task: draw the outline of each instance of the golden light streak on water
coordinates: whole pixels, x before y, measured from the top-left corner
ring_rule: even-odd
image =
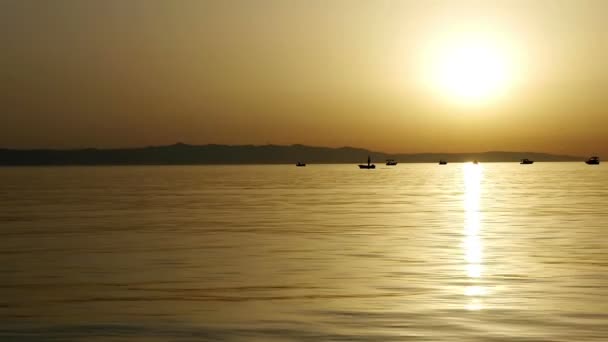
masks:
[[[481,186],[481,182],[483,175],[483,170],[482,166],[468,163],[463,165],[464,185],[464,193],[463,204],[465,212],[463,251],[465,257],[466,267],[466,273],[471,284],[466,287],[464,292],[466,297],[470,297],[466,306],[466,310],[481,310],[483,306],[481,297],[486,293],[486,289],[477,283],[481,281],[483,270],[483,241],[480,235],[481,229],[480,200]]]

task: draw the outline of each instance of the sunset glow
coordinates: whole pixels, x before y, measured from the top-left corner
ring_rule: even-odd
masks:
[[[481,38],[471,35],[460,37],[448,37],[440,40],[426,53],[429,60],[425,76],[428,80],[433,91],[438,92],[440,97],[452,102],[463,104],[475,104],[484,103],[499,98],[509,89],[517,73],[516,67],[512,56],[517,51],[511,51],[500,44],[499,40],[487,38]]]
[[[463,46],[445,55],[441,64],[438,68],[440,79],[440,85],[449,93],[462,99],[469,100],[477,100],[489,97],[497,94],[505,85],[508,74],[506,64],[502,57],[494,51],[483,47],[475,46]]]
[[[0,126],[0,148],[113,148],[169,145],[179,142],[195,145],[216,144],[236,145],[297,144],[337,148],[350,146],[391,153],[450,153],[494,151],[533,151],[579,156],[608,154],[608,141],[602,129],[608,125],[606,87],[608,42],[607,1],[524,1],[395,1],[366,2],[330,1],[179,1],[47,1],[34,10],[32,0],[2,2],[0,16],[5,28],[0,33],[3,51],[0,96],[5,121]]]
[[[362,0],[0,0],[0,341],[229,341],[549,341],[608,342],[608,107],[608,0]]]

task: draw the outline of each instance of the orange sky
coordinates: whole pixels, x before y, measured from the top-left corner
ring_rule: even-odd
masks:
[[[53,1],[7,0],[0,2],[0,147],[116,147],[168,144],[181,141],[193,144],[219,143],[234,144],[303,144],[333,146],[355,146],[390,152],[454,152],[500,150],[522,150],[586,155],[608,153],[608,19],[608,1],[457,1],[283,1],[253,1],[57,0]],[[504,77],[490,88],[485,83],[497,67]],[[461,93],[467,86],[485,94],[464,99]],[[448,67],[450,91],[440,85]],[[458,47],[473,45],[459,58]],[[487,58],[494,63],[484,69]]]

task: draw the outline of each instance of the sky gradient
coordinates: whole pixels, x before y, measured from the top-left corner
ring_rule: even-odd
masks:
[[[348,145],[390,152],[472,152],[494,150],[531,151],[585,155],[608,153],[608,1],[559,1],[555,0],[519,1],[261,1],[53,0],[0,0],[0,148],[42,148],[119,147],[169,144],[180,141],[192,144],[304,144],[336,147]],[[434,87],[434,59],[451,59],[444,47],[470,40],[492,49],[508,62],[508,79],[492,97],[462,102]]]

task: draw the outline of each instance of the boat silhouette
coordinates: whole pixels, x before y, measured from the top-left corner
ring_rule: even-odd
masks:
[[[439,163],[439,165],[447,165],[447,161],[445,160],[440,160]]]
[[[525,159],[521,159],[521,160],[520,164],[525,165],[533,164],[535,162],[531,160],[530,160],[526,158]]]
[[[299,167],[305,167],[306,165],[306,164],[301,162],[297,162],[296,166]]]
[[[369,155],[368,157],[367,164],[360,164],[358,165],[360,169],[375,169],[375,165],[373,164],[371,164],[371,159]]]
[[[392,159],[387,159],[386,161],[386,165],[389,166],[395,166],[399,163],[397,162]]]
[[[473,164],[477,165],[479,163],[477,162],[479,161],[475,160],[474,159]]]
[[[585,162],[585,163],[589,165],[598,165],[600,164],[600,160],[599,157],[595,156],[591,157]]]

